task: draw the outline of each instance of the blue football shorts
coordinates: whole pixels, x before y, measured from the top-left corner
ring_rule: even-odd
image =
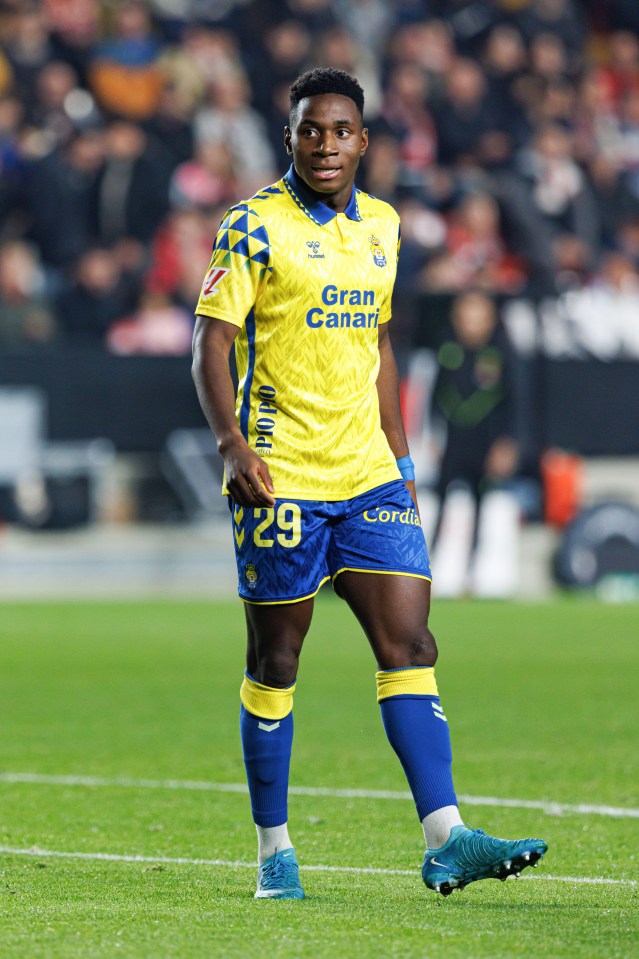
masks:
[[[242,508],[229,499],[238,572],[240,598],[249,603],[266,604],[291,603],[313,597],[328,578],[334,582],[341,572],[350,571],[405,575],[431,580],[431,572],[426,542],[413,502],[404,482],[399,480],[383,485],[354,498],[336,502],[300,500],[277,500],[273,508]]]

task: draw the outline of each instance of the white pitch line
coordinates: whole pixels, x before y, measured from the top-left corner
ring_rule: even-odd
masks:
[[[0,774],[0,782],[69,786],[133,788],[217,792],[246,794],[248,790],[244,783],[218,783],[205,781],[136,779],[120,777],[112,778],[90,776],[56,775],[5,772]],[[488,796],[478,796],[459,794],[459,802],[467,805],[540,810],[548,815],[557,816],[574,814],[581,815],[596,815],[614,818],[639,818],[639,808],[586,804],[568,804],[551,801]],[[344,789],[320,787],[289,786],[289,795],[335,798],[385,800],[412,800],[411,792],[367,789]]]
[[[28,849],[0,846],[0,855],[26,856],[40,858],[78,859],[82,860],[149,864],[206,866],[239,869],[255,869],[257,863],[217,859],[132,855],[95,852],[64,851],[50,850],[33,847]],[[368,867],[314,865],[302,865],[302,872],[318,872],[407,876],[416,877],[418,870],[396,869]],[[629,887],[639,887],[639,881],[598,877],[573,877],[538,874],[523,876],[526,880],[541,880],[576,884],[599,885],[615,885]]]

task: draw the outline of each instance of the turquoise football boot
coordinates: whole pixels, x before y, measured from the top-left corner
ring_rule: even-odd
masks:
[[[293,847],[285,850],[277,851],[260,865],[258,871],[258,880],[255,898],[296,899],[304,899],[305,895],[299,879],[299,868]]]
[[[448,841],[440,849],[426,849],[422,870],[422,877],[427,887],[445,896],[449,895],[456,889],[462,889],[471,882],[489,878],[504,880],[511,874],[518,878],[520,871],[528,866],[535,866],[548,849],[546,841],[538,839],[505,840],[489,836],[481,829],[473,830],[460,825],[452,828]]]

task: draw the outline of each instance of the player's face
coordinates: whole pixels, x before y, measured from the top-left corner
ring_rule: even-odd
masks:
[[[291,126],[285,128],[285,145],[294,162],[297,173],[313,191],[317,192],[328,205],[339,212],[344,210],[349,201],[356,170],[368,144],[368,131],[363,127],[361,117],[354,102],[348,97],[335,94],[322,94],[303,99],[299,104]]]

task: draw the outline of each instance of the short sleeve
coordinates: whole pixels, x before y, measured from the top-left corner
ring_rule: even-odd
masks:
[[[224,218],[216,237],[209,266],[203,282],[195,313],[221,319],[241,327],[256,303],[262,288],[272,271],[270,242],[266,228],[261,219],[245,202],[231,209]]]
[[[387,295],[384,299],[381,305],[379,314],[378,323],[380,326],[390,321],[392,317],[392,297],[396,275],[397,265],[401,243],[401,229],[399,221],[397,219],[397,233],[395,261],[392,265],[393,273],[393,280]]]

